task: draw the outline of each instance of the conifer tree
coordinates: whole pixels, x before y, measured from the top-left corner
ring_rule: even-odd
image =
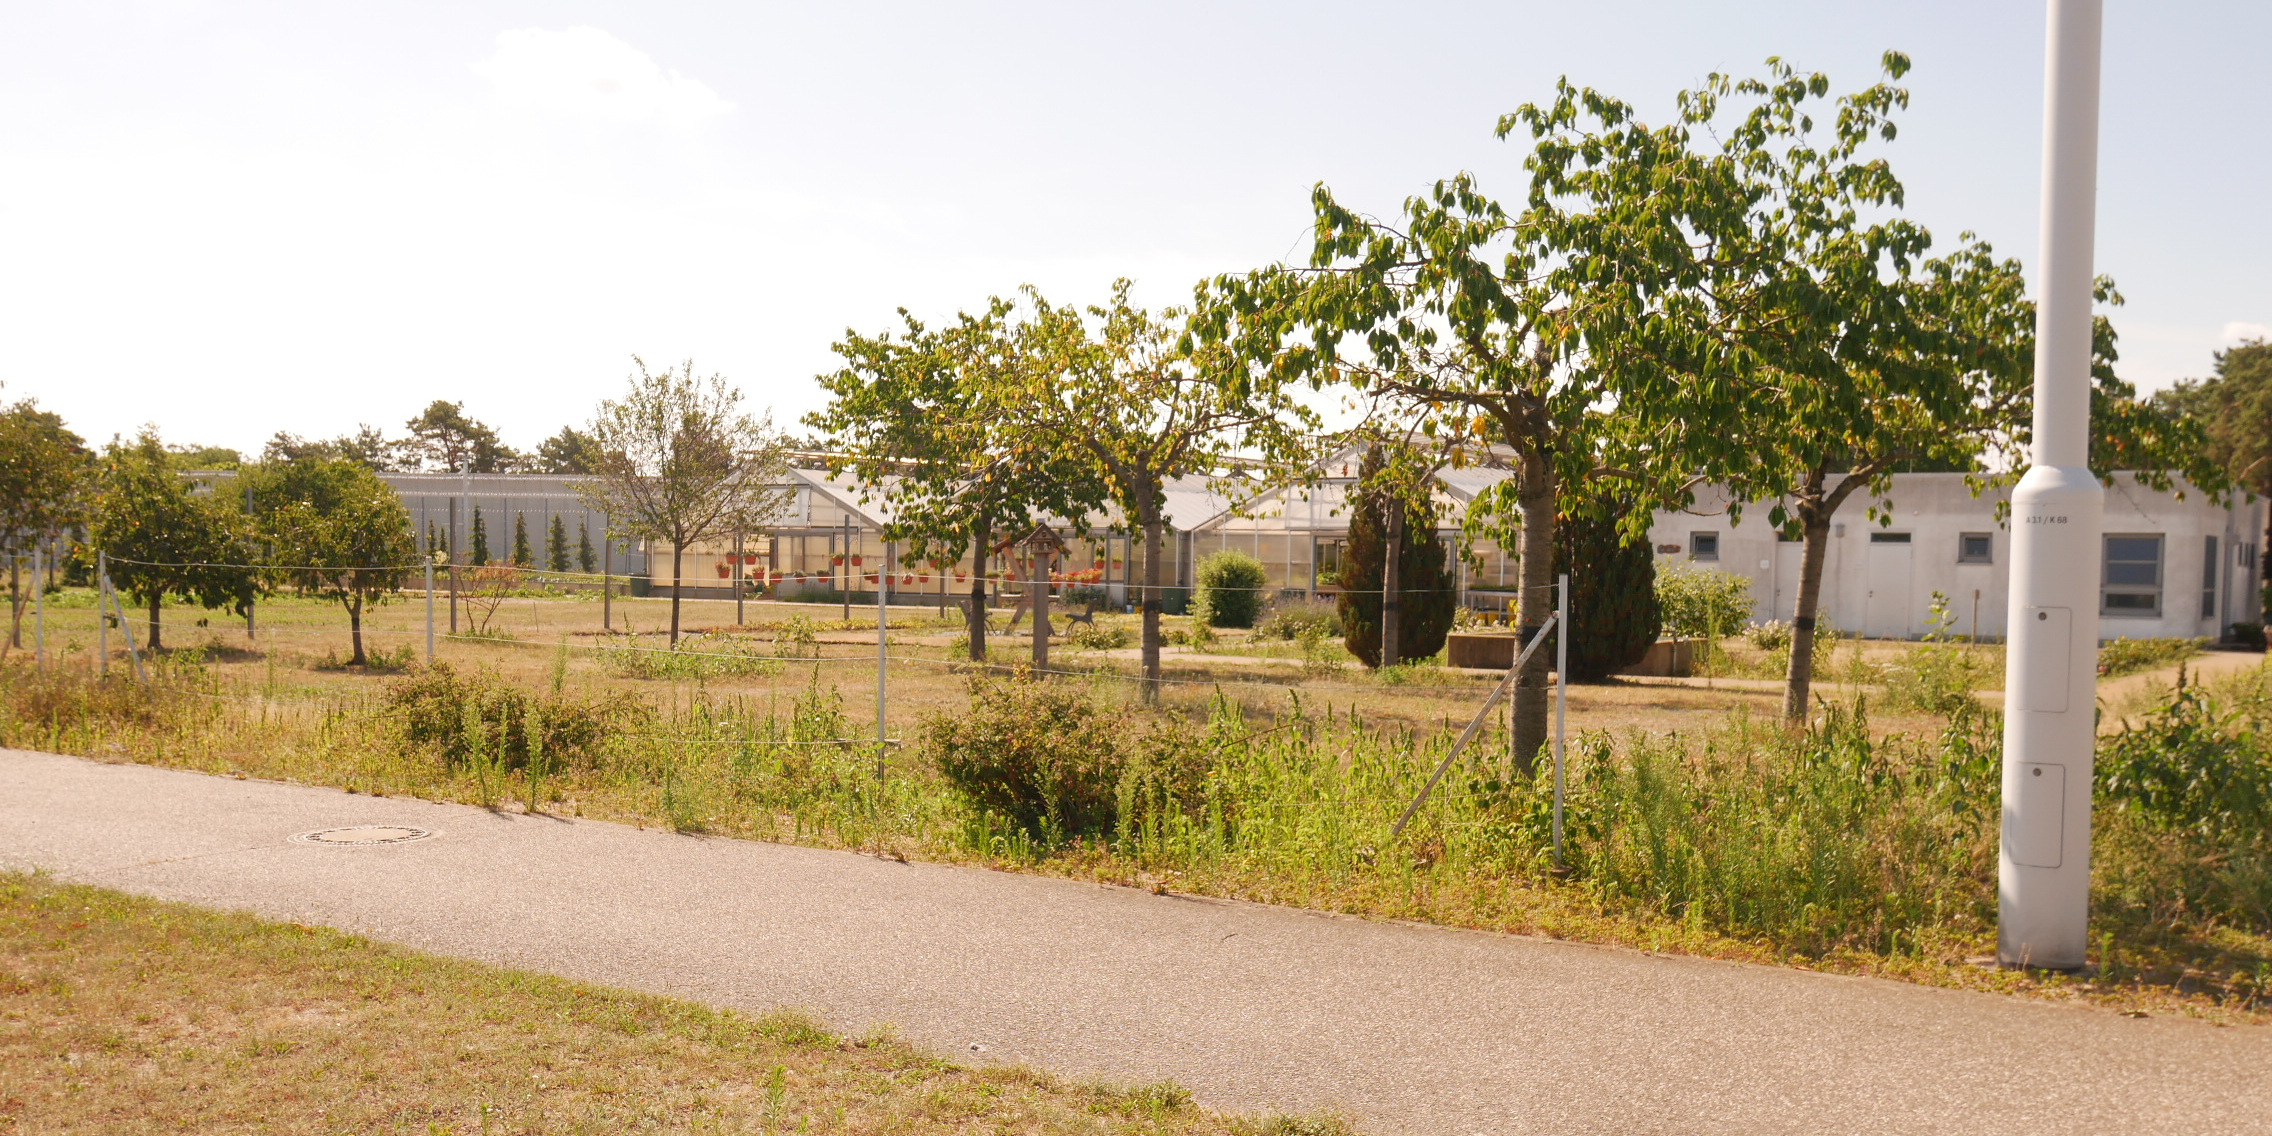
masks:
[[[590,539],[588,528],[588,521],[579,519],[577,562],[579,571],[588,575],[596,570],[597,563],[594,547]]]
[[[570,570],[570,563],[566,529],[564,519],[556,513],[551,519],[547,539],[547,569],[554,572],[566,572]]]
[[[472,510],[470,526],[469,547],[471,564],[475,566],[485,566],[490,563],[488,537],[480,508],[476,505]]]
[[[1646,539],[1627,541],[1619,530],[1629,504],[1599,496],[1562,515],[1557,523],[1556,574],[1567,573],[1570,579],[1570,675],[1572,682],[1597,683],[1643,659],[1659,634],[1661,619],[1655,588],[1655,556]],[[1540,649],[1551,652],[1555,647],[1551,642]]]
[[[1396,473],[1388,470],[1381,446],[1373,446],[1361,461],[1359,482],[1349,501],[1349,530],[1342,558],[1338,606],[1348,650],[1368,667],[1384,666],[1382,610],[1386,561],[1393,529],[1398,549],[1398,614],[1395,659],[1385,662],[1400,663],[1430,658],[1442,649],[1450,629],[1456,604],[1456,586],[1443,543],[1436,536],[1436,513],[1433,503],[1419,484],[1395,485]]]
[[[523,568],[532,567],[534,562],[524,513],[516,511],[514,524],[512,554],[512,566]]]

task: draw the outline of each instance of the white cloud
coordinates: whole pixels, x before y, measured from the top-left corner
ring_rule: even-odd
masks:
[[[2265,324],[2241,321],[2232,321],[2223,326],[2223,341],[2229,345],[2238,343],[2244,340],[2272,340],[2272,327]]]
[[[497,52],[472,68],[491,82],[499,101],[511,107],[571,113],[626,123],[652,123],[681,128],[694,126],[731,112],[735,107],[702,82],[659,66],[650,56],[601,29],[580,25],[560,31],[532,28],[500,32]]]

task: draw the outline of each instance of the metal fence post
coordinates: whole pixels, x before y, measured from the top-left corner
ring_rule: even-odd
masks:
[[[893,545],[887,541],[884,545],[884,561],[878,568],[877,611],[878,649],[877,737],[878,743],[877,776],[880,782],[885,775],[885,749],[888,737],[887,724],[888,657],[888,581],[886,573],[892,559]]]
[[[33,559],[34,618],[35,628],[35,655],[37,667],[43,671],[45,666],[44,637],[44,584],[45,550],[35,545]]]
[[[736,627],[745,625],[744,610],[743,560],[744,554],[744,535],[737,529],[734,539],[733,556],[733,563],[728,575],[729,581],[734,590],[736,609]]]
[[[434,563],[430,553],[424,566],[425,604],[425,652],[427,661],[430,665],[435,659],[434,578]]]
[[[107,552],[97,551],[97,574],[96,585],[98,604],[98,677],[108,678],[108,645],[109,615],[106,603],[108,596]]]
[[[612,632],[612,555],[613,545],[612,534],[607,526],[603,523],[603,631]]]
[[[1565,752],[1566,696],[1569,682],[1568,649],[1571,636],[1569,618],[1569,576],[1565,573],[1558,577],[1556,626],[1557,644],[1556,681],[1556,715],[1554,761],[1554,796],[1552,821],[1555,867],[1563,867],[1564,764]]]

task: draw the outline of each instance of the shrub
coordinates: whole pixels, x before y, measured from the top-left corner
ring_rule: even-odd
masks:
[[[674,645],[662,639],[650,639],[634,634],[617,638],[599,646],[598,655],[624,677],[665,680],[702,679],[734,675],[768,674],[780,669],[777,660],[757,651],[753,645],[721,635],[699,634],[684,636]],[[780,650],[780,640],[774,646],[777,655]]]
[[[2204,638],[2156,638],[2140,639],[2118,638],[2099,647],[2098,654],[2098,673],[2103,677],[2112,677],[2156,669],[2197,656],[2210,642]]]
[[[387,693],[406,741],[433,750],[452,767],[468,760],[474,752],[473,729],[483,731],[482,749],[507,769],[525,766],[531,753],[531,725],[534,720],[543,751],[554,759],[591,759],[613,726],[645,717],[645,705],[625,693],[588,700],[565,694],[541,696],[507,682],[491,670],[463,672],[439,661],[412,678],[391,685]]]
[[[1124,716],[1101,707],[1082,689],[1021,679],[978,678],[972,681],[970,710],[961,717],[937,716],[926,722],[926,739],[945,781],[975,806],[1009,820],[1028,835],[1046,843],[1109,832],[1117,819],[1117,793],[1126,758],[1117,739],[1126,727]]]
[[[1192,606],[1194,616],[1201,622],[1214,627],[1253,627],[1262,605],[1262,593],[1266,583],[1265,569],[1261,562],[1247,553],[1233,549],[1224,549],[1208,555],[1198,565]]]
[[[1255,638],[1297,641],[1304,640],[1307,634],[1314,633],[1329,637],[1341,637],[1343,629],[1336,605],[1328,601],[1296,600],[1272,605],[1256,628]]]
[[[1088,623],[1075,625],[1069,637],[1069,642],[1076,647],[1089,650],[1114,650],[1126,647],[1132,642],[1128,628],[1122,625],[1109,623],[1101,625]],[[967,632],[963,646],[967,647]]]
[[[1747,624],[1753,612],[1752,583],[1746,576],[1717,569],[1686,567],[1656,576],[1655,588],[1664,630],[1684,639],[1716,639],[1733,633]]]

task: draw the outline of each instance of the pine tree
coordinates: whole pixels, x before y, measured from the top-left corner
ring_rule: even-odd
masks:
[[[512,564],[516,567],[525,568],[532,567],[534,562],[524,514],[516,511],[514,525],[512,556]]]
[[[592,574],[596,569],[597,563],[594,548],[589,536],[588,521],[579,519],[577,561],[579,570],[586,575]]]
[[[1572,682],[1595,683],[1642,660],[1658,635],[1661,621],[1655,586],[1655,554],[1645,539],[1628,543],[1621,538],[1617,525],[1626,508],[1622,502],[1597,497],[1558,517],[1555,571],[1570,576],[1570,666]],[[1553,652],[1551,641],[1540,649]]]
[[[485,566],[490,562],[487,532],[480,509],[476,506],[472,510],[470,525],[469,547],[471,564],[475,566]]]
[[[427,542],[427,551],[429,556],[441,551],[446,547],[443,536],[437,523],[430,520],[428,525]]]
[[[1341,562],[1339,610],[1349,651],[1369,667],[1381,667],[1381,622],[1382,592],[1390,508],[1402,508],[1404,520],[1399,560],[1399,625],[1397,663],[1428,659],[1440,651],[1450,630],[1457,596],[1444,545],[1435,535],[1436,516],[1433,504],[1415,505],[1380,484],[1385,465],[1380,447],[1372,447],[1361,461],[1359,481],[1349,500],[1349,531]]]
[[[547,539],[547,569],[554,572],[566,572],[570,570],[570,563],[566,529],[564,519],[556,513],[550,521]]]

